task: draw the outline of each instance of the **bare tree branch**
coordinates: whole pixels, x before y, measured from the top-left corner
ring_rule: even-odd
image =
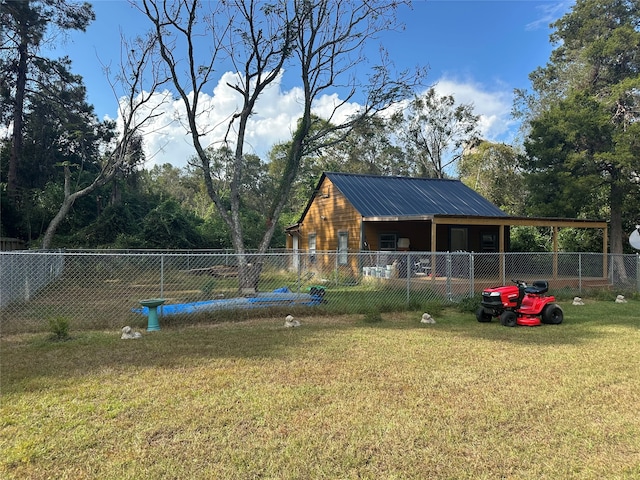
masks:
[[[141,151],[140,133],[146,123],[160,115],[160,105],[151,105],[156,90],[168,80],[158,76],[159,72],[153,63],[156,42],[153,36],[135,39],[135,47],[124,51],[120,72],[117,76],[117,81],[110,81],[115,93],[117,82],[124,89],[125,95],[119,100],[119,115],[123,123],[119,134],[103,157],[100,171],[89,185],[74,191],[71,187],[71,166],[67,161],[61,165],[64,169],[64,198],[59,210],[49,224],[43,237],[42,248],[48,249],[58,227],[76,201],[110,182],[119,172],[132,167],[141,159],[134,154]]]
[[[336,142],[336,132],[347,133],[361,118],[375,113],[407,95],[411,88],[409,76],[394,79],[384,61],[365,82],[354,68],[365,61],[362,48],[379,33],[395,27],[395,10],[402,2],[375,0],[275,0],[268,2],[261,0],[221,0],[215,3],[202,3],[195,0],[143,0],[139,7],[152,23],[158,40],[160,56],[186,109],[186,119],[208,194],[223,219],[229,226],[234,247],[238,253],[245,254],[241,211],[241,182],[246,165],[245,149],[248,124],[265,89],[279,79],[286,66],[297,70],[304,94],[301,100],[303,112],[289,150],[285,169],[272,204],[268,209],[266,229],[258,251],[267,250],[304,154],[326,142]],[[223,144],[234,151],[233,160],[228,171],[215,173],[214,168],[229,168],[226,162],[212,162],[202,139],[206,127],[200,124],[199,99],[214,72],[214,66],[225,63],[233,65],[236,73],[235,80],[227,82],[227,86],[239,96],[238,109],[229,117]],[[323,122],[323,126],[313,130],[312,105],[323,95],[344,87],[346,92],[327,116],[336,123]],[[341,112],[361,90],[367,99],[357,115],[342,122]],[[240,284],[247,287],[251,275],[259,272],[244,269],[246,259],[243,254],[240,258]],[[228,203],[224,201],[219,187],[228,184]],[[203,38],[210,51],[207,55],[197,49],[204,46]],[[208,58],[207,65],[197,67],[197,60]],[[224,177],[225,182],[214,181]]]

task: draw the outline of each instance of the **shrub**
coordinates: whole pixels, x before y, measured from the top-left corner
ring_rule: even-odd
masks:
[[[58,341],[63,341],[69,339],[69,320],[64,317],[56,317],[54,318],[50,318],[49,321],[50,330],[52,333],[52,339]]]
[[[402,304],[397,304],[384,302],[378,305],[377,306],[377,310],[381,313],[389,313],[401,311],[405,310],[405,306]],[[366,310],[365,313],[369,313]]]
[[[442,301],[435,300],[431,300],[423,304],[423,308],[419,309],[432,315],[439,315],[446,309]]]
[[[476,293],[475,295],[470,297],[466,297],[460,300],[456,306],[457,310],[463,313],[473,313],[477,310],[481,303],[482,297],[482,293]]]

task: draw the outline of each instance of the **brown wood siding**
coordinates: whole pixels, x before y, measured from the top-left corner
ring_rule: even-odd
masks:
[[[19,239],[15,238],[1,237],[0,240],[0,250],[4,251],[23,250],[27,248],[25,242]]]
[[[350,252],[360,251],[360,226],[361,218],[359,214],[329,180],[325,179],[302,221],[301,228],[301,236],[300,249],[308,249],[308,238],[310,234],[316,233],[316,251],[328,250],[335,251],[338,247],[338,233],[344,231],[348,233],[348,248]]]
[[[334,185],[329,179],[325,178],[300,225],[300,234],[299,249],[307,252],[309,248],[309,235],[316,234],[316,251],[338,251],[338,233],[347,232],[348,246],[348,252],[357,252],[361,251],[360,240],[360,234],[361,216]],[[320,267],[324,269],[332,267],[335,263],[335,256],[331,257],[319,255]],[[356,273],[359,268],[354,257],[349,258],[354,261],[345,268],[347,275]]]

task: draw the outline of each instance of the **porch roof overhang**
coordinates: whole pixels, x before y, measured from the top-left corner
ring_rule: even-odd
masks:
[[[532,217],[496,216],[437,215],[418,215],[414,216],[377,216],[362,217],[362,222],[385,222],[416,221],[431,222],[431,245],[437,245],[436,230],[438,225],[461,225],[466,226],[473,225],[496,226],[500,229],[498,252],[505,253],[505,227],[518,226],[551,227],[553,231],[553,274],[555,279],[558,269],[558,228],[590,228],[603,230],[602,248],[603,254],[603,272],[607,272],[608,230],[608,223],[603,220],[593,220],[558,218]],[[503,275],[503,266],[501,262],[500,269]]]
[[[410,221],[427,221],[437,224],[444,225],[448,224],[455,225],[485,225],[508,226],[538,226],[561,227],[584,228],[607,228],[608,224],[603,220],[593,220],[558,218],[537,217],[493,216],[472,216],[450,215],[416,215],[414,216],[378,216],[362,217],[362,222],[387,222]]]
[[[522,226],[580,228],[608,228],[608,223],[604,220],[597,220],[543,217],[528,217],[506,216],[497,217],[493,216],[472,216],[450,215],[413,215],[409,216],[362,216],[362,222],[388,222],[411,221],[426,221],[441,225],[484,225],[507,226]],[[299,230],[301,223],[296,223],[285,228],[285,232],[291,233]]]

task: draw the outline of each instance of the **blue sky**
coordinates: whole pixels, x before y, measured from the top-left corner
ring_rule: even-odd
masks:
[[[517,126],[510,117],[513,89],[530,87],[528,75],[539,66],[545,65],[553,48],[549,40],[549,24],[570,10],[574,1],[517,0],[488,1],[480,0],[443,0],[439,1],[415,1],[412,10],[401,9],[400,19],[405,25],[404,31],[387,33],[379,39],[399,69],[422,65],[429,66],[426,86],[435,85],[440,94],[452,94],[459,103],[473,103],[476,114],[482,116],[483,133],[489,140],[512,142]],[[74,72],[82,75],[87,86],[89,101],[95,106],[98,117],[117,116],[117,101],[106,80],[101,63],[116,65],[119,60],[121,31],[127,38],[143,31],[147,24],[144,18],[124,0],[98,0],[92,2],[97,18],[85,33],[74,33],[66,43],[57,48],[55,55],[67,55],[72,59]],[[252,126],[249,149],[263,156],[275,142],[286,140],[297,115],[290,95],[296,85],[287,85],[285,80],[265,98],[261,108],[262,115]],[[147,142],[149,163],[169,162],[181,167],[193,153],[188,140],[177,124],[150,127]],[[223,91],[222,83],[207,93],[212,106],[219,109],[228,93]],[[180,107],[174,104],[167,107],[167,117],[175,116]],[[378,51],[378,43],[370,45],[373,53]],[[220,118],[211,118],[214,123]]]

